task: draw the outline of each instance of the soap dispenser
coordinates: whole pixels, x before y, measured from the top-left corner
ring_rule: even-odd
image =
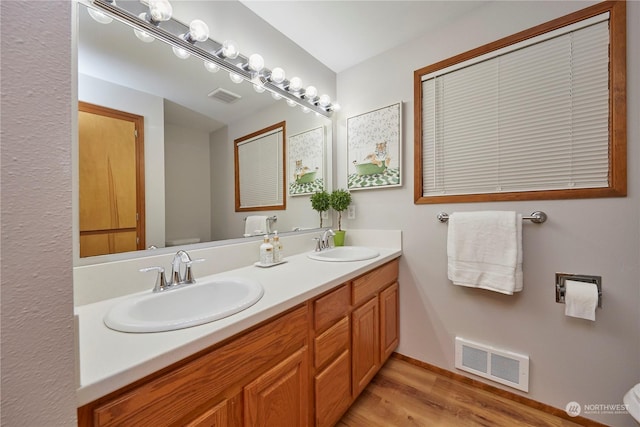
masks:
[[[260,262],[262,265],[266,265],[274,263],[274,255],[273,246],[269,240],[269,236],[268,234],[264,236],[263,242],[260,246]]]
[[[278,263],[282,261],[282,244],[276,231],[275,230],[273,240],[272,246],[273,244],[273,253],[274,263]]]

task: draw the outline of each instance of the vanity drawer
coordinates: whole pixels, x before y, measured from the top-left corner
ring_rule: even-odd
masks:
[[[315,300],[314,305],[314,328],[316,332],[323,330],[337,320],[346,315],[349,309],[349,299],[350,293],[348,284],[344,284],[330,293]]]
[[[314,364],[316,369],[321,367],[334,357],[343,352],[349,348],[349,336],[350,332],[349,323],[349,317],[344,317],[343,319],[317,337],[315,339]]]
[[[178,424],[197,407],[214,401],[228,391],[242,386],[262,373],[271,366],[297,351],[305,345],[307,338],[307,304],[238,337],[231,339],[228,343],[203,354],[187,363],[121,394],[115,393],[100,402],[92,409],[91,420],[83,420],[79,425],[107,426],[126,425],[152,425],[157,426]]]
[[[399,261],[396,259],[362,276],[353,280],[352,285],[352,302],[354,306],[366,301],[370,296],[378,292],[388,285],[396,281],[398,277],[398,269]]]

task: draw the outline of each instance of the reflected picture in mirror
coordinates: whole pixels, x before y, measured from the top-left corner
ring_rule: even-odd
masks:
[[[144,150],[142,156],[144,206],[136,210],[137,219],[144,224],[143,240],[136,243],[139,248],[158,247],[235,239],[243,237],[245,213],[235,212],[233,140],[277,122],[286,121],[287,133],[298,134],[310,129],[321,128],[326,136],[328,157],[325,161],[330,171],[332,123],[330,119],[289,106],[283,100],[277,101],[267,93],[257,93],[249,82],[233,83],[226,71],[211,72],[202,60],[192,57],[182,60],[176,57],[170,46],[158,40],[146,43],[130,26],[114,19],[110,24],[97,23],[89,14],[86,5],[79,3],[77,12],[78,24],[78,98],[81,102],[143,117]],[[317,218],[305,196],[287,200],[286,210],[277,212],[279,233],[317,227]],[[215,2],[209,3],[185,1],[175,5],[174,17],[181,7],[225,8],[225,14],[253,14],[239,2]],[[81,257],[78,250],[76,265],[104,262],[104,257]],[[80,220],[76,219],[74,224],[76,248],[80,247]],[[79,194],[75,194],[75,203],[79,206]],[[135,257],[144,253],[129,253]],[[326,172],[328,182],[332,173]],[[107,241],[107,252],[111,242]]]

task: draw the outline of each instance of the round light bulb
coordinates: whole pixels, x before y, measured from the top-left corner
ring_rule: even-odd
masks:
[[[275,83],[279,84],[283,82],[285,79],[285,71],[281,68],[279,67],[275,67],[271,72],[270,80]]]
[[[134,32],[137,38],[142,41],[146,43],[150,43],[154,41],[156,39],[148,33],[144,31],[138,29],[134,29]]]
[[[292,107],[294,107],[298,104],[295,101],[288,99],[286,101],[289,106]]]
[[[190,57],[190,53],[184,49],[179,47],[174,46],[172,48],[174,55],[181,59],[186,59]]]
[[[330,97],[328,95],[324,94],[320,96],[319,101],[318,101],[320,106],[324,107],[328,107],[331,103]]]
[[[307,107],[306,106],[302,107],[303,114],[304,113],[309,113],[311,110]]]
[[[112,18],[101,11],[89,7],[87,10],[90,16],[97,22],[103,24],[108,24],[112,22],[113,20]]]
[[[168,0],[149,0],[149,11],[152,22],[160,22],[167,21],[171,18],[172,14],[172,6]]]
[[[191,22],[189,28],[189,38],[195,41],[204,42],[209,38],[209,29],[206,23],[201,20],[196,19]]]
[[[250,70],[251,70],[255,72],[260,72],[264,67],[264,60],[262,56],[258,54],[252,54],[249,58],[248,65]]]
[[[332,110],[335,111],[339,111],[341,108],[340,104],[336,103],[332,104]]]
[[[289,91],[297,92],[301,90],[302,88],[302,80],[298,77],[293,77],[290,81],[289,87]]]
[[[311,100],[315,99],[318,95],[318,90],[313,86],[308,86],[305,91],[305,97]]]
[[[205,69],[210,72],[214,73],[219,71],[221,69],[214,63],[209,61],[205,61],[204,64]]]
[[[222,55],[226,58],[230,59],[234,59],[238,57],[239,53],[239,49],[236,43],[235,42],[230,40],[227,40],[223,42],[222,49]]]
[[[236,83],[237,84],[242,83],[242,82],[244,79],[239,75],[235,73],[230,73],[229,76],[232,82]]]
[[[271,93],[273,99],[278,100],[280,100],[282,98],[281,95],[278,94],[274,92]]]
[[[259,93],[263,93],[265,90],[264,86],[256,84],[253,84],[253,89],[254,87],[255,92]]]

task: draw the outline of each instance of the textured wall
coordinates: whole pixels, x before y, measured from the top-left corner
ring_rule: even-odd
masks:
[[[1,51],[2,69],[1,75],[2,109],[1,195],[2,259],[1,311],[2,357],[1,367],[2,395],[1,425],[6,426],[70,426],[75,424],[74,342],[72,292],[71,189],[71,113],[72,109],[71,36],[71,1],[1,1],[0,5],[2,37]]]
[[[640,250],[639,212],[640,206],[640,125],[637,118],[640,114],[640,2],[628,2],[628,198],[421,205],[413,205],[413,71],[420,68],[587,6],[585,2],[544,1],[491,2],[457,21],[449,23],[418,39],[338,74],[338,93],[343,108],[338,119],[337,164],[338,185],[345,185],[345,118],[404,100],[403,121],[404,143],[404,187],[396,189],[353,192],[358,219],[347,222],[346,228],[401,228],[403,232],[403,254],[400,272],[401,353],[454,371],[454,337],[458,336],[531,356],[530,398],[561,408],[571,401],[587,404],[621,404],[624,393],[634,384],[640,382],[640,304],[638,258]],[[524,223],[524,291],[516,295],[507,296],[487,291],[453,286],[447,278],[446,243],[448,226],[437,221],[436,213],[473,210],[514,210],[526,214],[539,209],[547,212],[549,219],[544,225]],[[597,311],[595,322],[565,317],[563,305],[555,303],[554,292],[555,271],[602,275],[604,296],[602,309]],[[635,426],[629,415],[584,414],[615,426]],[[374,71],[385,78],[373,85],[370,76]]]

